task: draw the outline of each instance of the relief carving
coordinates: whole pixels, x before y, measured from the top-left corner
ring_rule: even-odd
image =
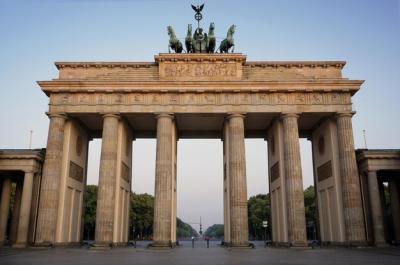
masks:
[[[324,181],[332,176],[332,168],[331,161],[329,161],[318,167],[317,172],[318,178],[318,182]]]
[[[69,177],[81,183],[83,182],[83,168],[75,163],[71,161],[70,162],[69,173]]]
[[[191,63],[187,64],[177,63],[172,64],[166,64],[163,71],[165,77],[215,77],[219,76],[224,77],[228,77],[237,76],[237,71],[236,64],[209,63],[195,64]]]
[[[136,93],[125,94],[98,93],[60,94],[56,94],[52,95],[52,105],[106,105],[139,104],[172,105],[267,105],[271,104],[284,105],[291,104],[306,105],[330,105],[328,104],[337,105],[337,104],[344,105],[351,104],[351,100],[347,100],[347,95],[338,93],[291,93],[245,92],[209,92],[195,93],[191,92],[185,93],[179,93],[175,92],[171,93],[166,92],[160,93],[156,92],[148,93]]]
[[[279,178],[280,174],[279,173],[279,161],[277,162],[272,166],[270,170],[271,172],[271,183],[272,183]]]
[[[130,181],[130,168],[123,162],[121,162],[121,178],[127,182],[128,184]]]

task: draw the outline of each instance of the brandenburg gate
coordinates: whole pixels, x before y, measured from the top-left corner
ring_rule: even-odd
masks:
[[[128,227],[129,199],[132,182],[132,141],[139,138],[157,138],[155,185],[154,246],[173,246],[176,242],[177,168],[177,141],[181,138],[217,138],[223,141],[223,174],[224,242],[233,247],[248,246],[248,235],[245,138],[264,138],[268,144],[268,165],[272,217],[271,224],[274,245],[307,246],[305,215],[299,138],[306,138],[312,142],[320,237],[323,244],[356,245],[366,243],[363,210],[353,139],[352,122],[353,111],[351,99],[364,81],[344,79],[342,72],[345,61],[246,61],[246,56],[239,53],[171,53],[157,55],[154,62],[57,62],[58,79],[37,82],[50,99],[48,114],[50,121],[46,155],[43,169],[35,238],[35,245],[59,245],[78,244],[82,239],[82,216],[88,157],[88,142],[93,138],[102,137],[95,236],[95,246],[124,245],[128,240]]]

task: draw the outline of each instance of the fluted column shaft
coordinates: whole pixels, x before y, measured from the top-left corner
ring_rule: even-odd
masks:
[[[231,238],[231,242],[232,246],[248,246],[248,219],[247,196],[246,172],[244,131],[244,116],[239,114],[233,114],[228,116],[229,128],[229,158],[228,162],[229,170],[230,206],[230,216]]]
[[[6,238],[7,222],[9,214],[10,200],[11,196],[11,192],[12,182],[10,178],[6,178],[3,182],[1,197],[0,212],[0,246],[3,245]]]
[[[14,247],[24,247],[27,245],[28,241],[29,224],[32,200],[33,184],[34,172],[25,172],[24,180],[23,184],[21,204],[20,209],[18,226],[17,235],[17,239]]]
[[[361,197],[360,185],[355,154],[351,116],[352,118],[352,113],[341,113],[337,115],[338,144],[342,190],[344,218],[347,243],[350,244],[365,244],[366,240],[365,233],[365,228]]]
[[[56,228],[59,197],[59,190],[61,174],[63,149],[64,131],[64,127],[66,119],[66,116],[61,114],[49,114],[50,120],[47,144],[46,153],[42,176],[37,224],[36,237],[36,244],[40,245],[43,244],[54,244]]]
[[[173,126],[173,116],[168,114],[159,114],[157,117],[157,143],[156,154],[155,187],[154,216],[153,238],[155,246],[168,246],[171,240],[172,204],[172,185],[173,171],[171,166],[173,162],[173,144],[172,140]]]
[[[299,246],[307,246],[306,230],[304,201],[302,175],[300,149],[299,143],[298,120],[298,115],[293,113],[292,113],[282,115],[283,129],[284,151],[285,182],[286,188],[288,234],[289,244],[294,247]]]
[[[112,244],[113,236],[114,217],[115,197],[116,170],[117,168],[118,129],[119,115],[113,114],[105,114],[103,117],[103,123],[102,142],[100,162],[99,180],[97,200],[96,217],[95,244],[98,245],[108,245]]]
[[[382,208],[381,197],[379,193],[379,188],[377,175],[376,171],[368,171],[368,185],[372,219],[374,235],[374,242],[376,246],[382,245],[386,245],[385,239],[383,219]]]
[[[10,232],[9,237],[11,244],[13,244],[16,242],[17,236],[20,211],[21,205],[22,193],[23,189],[21,181],[17,181],[16,184],[15,194],[13,206],[12,217]]]

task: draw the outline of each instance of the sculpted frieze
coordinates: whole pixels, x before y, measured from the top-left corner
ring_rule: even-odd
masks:
[[[148,92],[144,93],[136,92],[130,93],[59,93],[51,95],[51,104],[54,105],[334,105],[351,104],[351,96],[347,93],[318,93],[314,92],[296,93],[260,92],[167,92]]]
[[[174,80],[240,80],[242,72],[240,63],[236,62],[171,62],[164,62],[159,65],[159,75],[161,79]]]

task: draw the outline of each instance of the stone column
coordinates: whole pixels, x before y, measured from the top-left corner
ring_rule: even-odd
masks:
[[[28,240],[29,225],[32,200],[33,183],[34,173],[32,172],[25,172],[22,193],[22,197],[20,211],[18,227],[17,234],[17,242],[12,246],[17,247],[26,247]]]
[[[282,115],[283,132],[284,152],[285,181],[286,189],[287,208],[288,226],[288,237],[290,246],[295,247],[302,247],[307,246],[305,214],[303,188],[300,151],[298,125],[298,115],[294,113],[288,113]]]
[[[42,177],[38,214],[35,245],[47,245],[54,244],[59,200],[59,190],[61,174],[63,149],[64,131],[64,127],[66,119],[66,116],[62,114],[49,114],[50,120],[46,153],[43,170]]]
[[[154,219],[153,238],[153,246],[162,247],[166,247],[170,245],[172,239],[171,236],[172,198],[172,183],[173,172],[171,166],[173,162],[173,143],[172,139],[173,133],[173,116],[169,114],[159,114],[157,117],[157,139],[155,183]]]
[[[103,123],[102,142],[100,163],[99,180],[97,200],[96,217],[95,246],[111,246],[113,239],[114,216],[116,180],[118,137],[118,129],[119,115],[115,114],[105,114],[103,117]]]
[[[9,240],[11,244],[15,244],[17,237],[17,233],[19,221],[20,208],[21,204],[22,190],[22,182],[17,180],[16,185],[15,194],[13,207],[12,216],[11,226],[9,236]]]
[[[6,237],[7,223],[9,215],[10,200],[11,194],[12,183],[10,178],[6,178],[3,182],[2,192],[1,194],[0,215],[0,246],[1,246],[5,243]]]
[[[345,226],[347,244],[356,245],[365,245],[366,243],[365,226],[361,198],[360,183],[358,173],[354,146],[352,125],[351,118],[353,113],[339,113],[336,115],[338,134],[338,144],[340,167],[342,190],[343,206]]]
[[[230,193],[229,178],[230,180],[229,173],[229,125],[228,121],[225,121],[223,129],[223,195],[224,217],[224,244],[230,244],[231,240],[230,233],[231,232],[230,227]]]
[[[393,224],[394,231],[394,235],[397,245],[400,246],[400,201],[399,186],[395,179],[394,180],[393,177],[389,181],[389,187],[390,197],[391,209]]]
[[[376,246],[384,246],[386,245],[384,229],[381,198],[379,191],[378,180],[376,171],[368,171],[368,187],[371,210],[373,228],[374,236],[374,242]]]
[[[228,164],[229,170],[230,202],[230,216],[231,238],[231,243],[233,247],[248,246],[248,219],[247,196],[246,171],[245,153],[244,120],[244,115],[238,114],[232,114],[227,117],[229,124],[229,157]]]

